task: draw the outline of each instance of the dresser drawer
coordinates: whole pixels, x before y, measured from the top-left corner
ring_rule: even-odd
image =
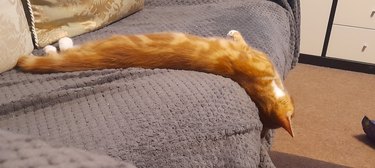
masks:
[[[336,10],[335,18],[334,20],[334,24],[347,25],[351,26],[368,28],[375,29],[375,0],[339,0],[338,3]]]
[[[345,26],[333,25],[331,35],[328,47],[327,54],[328,57],[332,57],[369,63],[375,63],[375,30],[366,29],[349,27]]]
[[[320,56],[322,52],[323,48],[326,31],[329,19],[332,1],[333,0],[300,0],[301,16],[301,34],[300,49],[301,53],[312,55]],[[316,10],[319,9],[319,12]]]

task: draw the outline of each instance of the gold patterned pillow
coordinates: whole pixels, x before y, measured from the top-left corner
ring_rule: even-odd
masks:
[[[120,19],[131,14],[143,9],[144,0],[28,0],[31,5],[31,11],[33,23],[35,24],[35,30],[34,34],[35,46],[42,47],[54,42],[63,37],[68,36],[74,36],[97,29]]]

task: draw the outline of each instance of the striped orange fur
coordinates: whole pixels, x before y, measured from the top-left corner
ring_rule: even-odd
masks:
[[[282,127],[293,136],[291,121],[294,110],[294,106],[290,96],[283,85],[282,81],[269,58],[263,53],[248,46],[241,35],[238,31],[230,31],[227,38],[219,38],[215,37],[207,38],[181,33],[175,33],[171,32],[137,35],[119,35],[106,39],[86,43],[78,47],[69,49],[58,53],[50,53],[43,57],[31,56],[24,56],[20,57],[17,66],[22,70],[26,72],[39,73],[64,72],[113,68],[126,68],[130,67],[155,68],[179,69],[200,71],[219,75],[230,78],[241,85],[256,104],[260,111],[259,115],[265,129],[270,129]]]

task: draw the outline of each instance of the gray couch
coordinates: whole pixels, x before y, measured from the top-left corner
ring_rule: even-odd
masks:
[[[255,104],[242,88],[230,79],[206,73],[177,70],[129,68],[131,69],[113,69],[66,73],[44,74],[27,74],[14,69],[0,74],[0,167],[21,167],[25,166],[38,167],[46,166],[53,167],[234,167],[274,167],[268,153],[271,145],[273,134],[271,130],[264,139],[260,137],[262,127]],[[241,31],[248,43],[268,54],[281,74],[285,78],[289,70],[296,64],[299,52],[299,0],[293,0],[172,0],[146,0],[145,8],[141,11],[103,28],[74,38],[76,44],[117,34],[141,33],[160,31],[181,31],[204,36],[223,36],[232,29]],[[37,55],[41,50],[33,50]]]

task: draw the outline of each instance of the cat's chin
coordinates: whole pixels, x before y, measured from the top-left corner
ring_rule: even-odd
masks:
[[[275,122],[265,121],[262,120],[263,126],[270,129],[276,129],[281,128],[281,126]]]

